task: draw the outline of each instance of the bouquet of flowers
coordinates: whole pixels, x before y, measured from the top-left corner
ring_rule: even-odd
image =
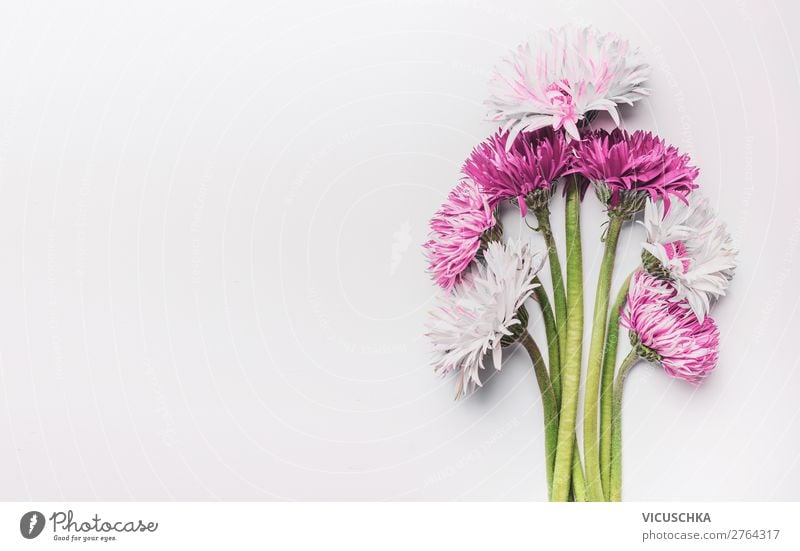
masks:
[[[660,366],[667,375],[698,385],[717,365],[720,332],[710,312],[716,300],[725,294],[734,272],[736,252],[727,231],[697,187],[698,170],[687,155],[649,132],[620,130],[619,103],[632,104],[650,93],[644,86],[650,68],[626,40],[588,28],[565,27],[544,33],[530,43],[519,47],[495,69],[490,85],[489,118],[501,128],[473,150],[463,166],[463,177],[430,221],[430,239],[425,245],[431,275],[441,290],[430,316],[428,335],[435,355],[433,362],[436,373],[457,375],[457,398],[480,387],[486,356],[491,352],[491,366],[500,371],[505,347],[521,344],[531,357],[544,408],[546,475],[551,501],[617,501],[621,499],[621,411],[624,380],[633,366],[644,361]],[[591,188],[604,206],[607,219],[597,241],[603,252],[588,340],[583,410],[582,459],[576,425],[584,353],[584,298],[580,215],[582,200]],[[632,271],[612,300],[611,285],[620,233],[631,222],[644,226],[640,266],[624,268]],[[534,217],[544,245],[540,252],[528,239],[504,239],[499,211],[510,205],[524,218]],[[565,266],[561,262],[550,222],[550,199],[557,192],[565,194]],[[546,356],[528,331],[529,299],[536,303],[546,329]],[[616,365],[620,326],[627,331],[632,347],[630,353]],[[604,111],[617,128],[610,131],[591,127],[596,115]],[[548,263],[552,297],[540,283],[540,273]]]

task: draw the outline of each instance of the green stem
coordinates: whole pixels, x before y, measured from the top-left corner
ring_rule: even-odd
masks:
[[[634,348],[623,361],[619,368],[617,376],[614,384],[612,426],[612,450],[610,488],[610,500],[617,502],[621,501],[622,452],[621,417],[622,398],[623,388],[625,379],[630,370],[640,359]]]
[[[586,502],[586,484],[581,460],[580,455],[580,451],[577,444],[577,435],[574,438],[574,446],[572,472],[572,487],[574,499],[577,502]]]
[[[527,330],[522,333],[520,341],[527,351],[532,361],[537,381],[541,394],[544,413],[546,470],[548,489],[548,495],[552,496],[552,485],[553,467],[558,434],[558,406],[552,385],[544,361],[537,345],[530,335]]]
[[[638,267],[624,280],[610,309],[603,360],[600,400],[600,464],[603,490],[605,499],[610,499],[611,452],[611,428],[614,373],[617,360],[617,348],[619,332],[619,323],[620,311],[626,300],[630,282]]]
[[[535,288],[534,293],[541,310],[544,323],[548,347],[548,360],[550,372],[550,378],[556,398],[557,403],[560,404],[560,361],[559,338],[557,333],[556,322],[547,293],[537,276],[533,281],[539,286]]]
[[[551,380],[555,392],[558,388],[555,383],[556,379],[560,379],[559,338],[554,317],[547,294],[542,286],[536,288],[535,293],[542,312],[548,343],[548,356],[550,368]],[[572,474],[573,494],[575,501],[586,501],[585,481],[580,457],[577,451],[577,444],[575,444],[575,452],[573,456]],[[560,407],[560,396],[556,391],[556,403]],[[534,281],[541,285],[538,276]]]
[[[538,222],[539,230],[542,234],[547,247],[554,302],[557,334],[559,339],[559,353],[561,366],[566,360],[566,339],[564,334],[566,329],[567,305],[562,271],[559,256],[551,226],[549,209],[545,207],[534,211]],[[553,385],[558,398],[561,394],[561,383],[560,379],[553,378]]]
[[[608,312],[609,295],[619,234],[624,218],[611,214],[605,241],[605,248],[600,269],[596,292],[585,389],[584,406],[584,447],[585,471],[589,496],[592,501],[604,501],[604,495],[601,478],[598,430],[598,412],[603,350]]]
[[[554,470],[552,500],[557,501],[565,501],[569,498],[575,443],[575,430],[581,369],[583,322],[582,256],[580,236],[580,200],[577,177],[568,186],[566,205],[567,291],[566,357],[561,370],[561,381],[562,391],[557,448]]]

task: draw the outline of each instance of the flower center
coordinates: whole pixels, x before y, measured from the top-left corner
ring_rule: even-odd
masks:
[[[685,244],[679,240],[663,245],[668,258],[672,264],[677,264],[679,263],[682,268],[684,273],[688,271],[690,267],[690,259]]]
[[[549,102],[556,111],[556,115],[560,118],[556,129],[560,128],[565,122],[577,122],[578,118],[572,96],[570,92],[570,84],[566,79],[549,84],[545,89]]]

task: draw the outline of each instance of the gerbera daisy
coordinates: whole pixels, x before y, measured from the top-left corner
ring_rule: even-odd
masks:
[[[737,251],[733,248],[732,239],[725,226],[717,217],[704,196],[693,193],[688,204],[678,203],[666,213],[663,203],[656,201],[648,201],[645,207],[643,224],[646,231],[646,241],[643,245],[643,264],[651,274],[666,278],[676,290],[676,299],[687,301],[701,323],[707,314],[713,301],[724,295],[735,270]]]
[[[484,356],[491,351],[495,369],[500,369],[502,364],[502,347],[515,342],[527,327],[528,315],[523,305],[537,285],[532,281],[544,262],[544,255],[533,251],[527,243],[512,241],[507,244],[497,241],[489,243],[483,255],[483,262],[474,263],[451,292],[440,292],[436,308],[432,312],[427,335],[432,342],[435,356],[433,365],[436,372],[443,375],[452,372],[458,372],[457,396],[461,396],[476,386],[481,386],[479,371],[484,368]]]
[[[495,204],[503,200],[517,198],[523,217],[526,213],[526,200],[533,206],[547,204],[553,184],[568,170],[571,153],[563,134],[549,129],[542,129],[535,132],[525,132],[518,135],[511,146],[507,147],[508,133],[501,131],[495,134],[475,148],[462,169],[463,173],[479,185],[484,194]]]
[[[463,180],[451,191],[446,201],[430,221],[431,238],[425,245],[429,262],[429,271],[439,286],[449,290],[454,286],[460,276],[475,258],[480,249],[482,242],[499,236],[501,228],[497,222],[493,208],[488,198],[474,182]]]
[[[676,197],[685,203],[690,192],[697,187],[695,181],[700,171],[690,163],[689,156],[681,153],[675,148],[649,132],[637,131],[631,134],[618,128],[609,133],[604,130],[588,132],[583,140],[574,146],[575,158],[572,171],[579,173],[594,184],[598,197],[608,206],[609,210],[628,216],[640,210],[648,197],[653,200],[662,199],[668,211],[671,197]]]
[[[650,68],[640,57],[638,51],[630,47],[628,42],[612,34],[603,34],[590,27],[581,28],[565,27],[550,30],[537,36],[533,42],[519,46],[495,71],[490,83],[490,95],[487,101],[490,120],[501,123],[502,128],[510,131],[512,140],[521,131],[530,131],[549,126],[555,129],[563,128],[574,138],[579,139],[577,123],[592,112],[607,111],[615,122],[619,124],[617,105],[621,103],[631,104],[649,93],[641,84],[648,78]]]
[[[708,315],[701,322],[689,308],[686,302],[675,299],[675,289],[668,283],[641,270],[633,277],[625,306],[621,311],[620,324],[628,330],[631,342],[639,356],[646,360],[660,364],[668,375],[696,384],[702,381],[715,367],[718,359],[719,335],[716,323]]]

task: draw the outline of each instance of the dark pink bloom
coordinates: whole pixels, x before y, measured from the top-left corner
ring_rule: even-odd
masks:
[[[523,217],[526,213],[525,196],[536,190],[550,190],[554,182],[564,175],[568,168],[571,157],[569,148],[562,131],[554,131],[550,128],[545,128],[532,132],[520,132],[510,147],[506,149],[507,132],[498,132],[475,148],[463,168],[463,173],[476,182],[494,205],[505,199],[517,198]]]
[[[681,153],[675,148],[649,132],[637,131],[631,134],[618,128],[609,133],[604,130],[589,132],[574,148],[575,153],[574,170],[592,182],[606,184],[610,195],[608,204],[611,209],[616,208],[629,192],[641,192],[636,195],[646,194],[653,200],[662,198],[668,211],[670,196],[674,196],[686,203],[688,194],[697,187],[695,183],[699,170],[690,164],[689,156]]]
[[[445,202],[430,221],[431,238],[424,246],[427,250],[429,262],[429,271],[439,286],[450,290],[465,270],[475,258],[480,248],[483,234],[494,227],[496,222],[492,206],[477,184],[465,179],[453,189]]]
[[[687,300],[676,300],[674,288],[667,282],[641,271],[634,276],[620,319],[620,324],[631,332],[634,345],[642,358],[659,363],[669,375],[697,384],[715,368],[718,359],[719,339],[718,327],[709,315],[701,322],[690,308]]]

